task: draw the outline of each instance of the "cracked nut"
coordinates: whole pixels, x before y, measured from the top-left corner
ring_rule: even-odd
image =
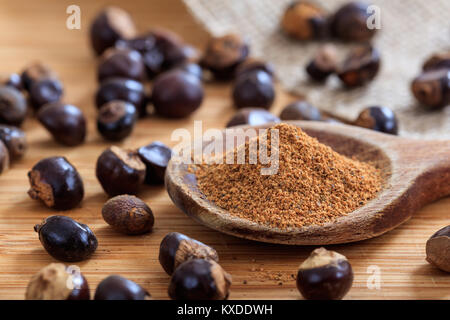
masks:
[[[63,263],[52,263],[42,269],[32,277],[28,284],[25,296],[25,300],[90,300],[90,295],[88,283],[82,273],[77,270],[66,267]]]
[[[198,259],[190,259],[183,263],[176,269],[172,275],[168,291],[170,298],[176,300],[224,300],[228,298],[229,294],[229,289],[232,281],[231,277],[219,264],[212,260]]]
[[[314,4],[304,1],[295,1],[287,7],[281,22],[281,25],[284,31],[289,35],[300,40],[305,40],[320,39],[326,36],[327,30],[327,16],[324,10]]]
[[[76,168],[64,157],[50,157],[39,161],[28,173],[29,181],[31,186],[28,193],[31,198],[36,200],[40,200],[48,207],[58,210],[66,210],[74,208],[80,204],[84,196],[84,189],[83,182]]]
[[[431,264],[443,271],[450,272],[450,225],[441,229],[434,234],[429,239],[426,244],[426,260]]]
[[[356,120],[353,124],[362,127],[385,133],[397,135],[398,131],[398,121],[396,116],[394,112],[390,109],[386,107],[378,106],[373,106],[365,109],[361,112]]]
[[[371,46],[366,45],[356,47],[351,50],[341,66],[338,70],[338,76],[345,86],[350,88],[354,87],[361,86],[373,80],[376,76],[380,68],[380,56],[378,50]]]
[[[106,139],[112,141],[119,141],[129,136],[133,130],[138,117],[136,109],[134,105],[128,102],[119,100],[113,100],[106,103],[100,108],[97,119],[97,128],[100,134]]]
[[[351,287],[353,282],[353,272],[351,266],[345,256],[333,251],[329,251],[324,248],[319,248],[314,250],[311,254],[299,267],[297,278],[297,288],[305,299],[318,300],[338,300],[344,297]]]
[[[320,82],[324,81],[332,74],[336,72],[338,64],[337,53],[335,47],[330,45],[325,45],[319,49],[313,59],[306,67],[306,71],[310,78],[316,81]]]
[[[175,232],[171,232],[165,236],[160,245],[159,258],[160,263],[164,270],[170,275],[184,262],[191,259],[201,259],[212,260],[218,263],[219,258],[215,249],[201,242],[191,238],[183,234]]]
[[[145,164],[140,159],[135,151],[123,149],[116,146],[112,146],[104,151],[97,160],[96,169],[96,175],[105,192],[110,196],[114,196],[124,194],[137,194],[144,181],[146,171]]]
[[[165,172],[172,155],[172,150],[167,146],[160,142],[156,141],[150,144],[139,148],[137,151],[140,158],[146,167],[146,172],[145,183],[153,185],[158,184],[164,184]]]
[[[7,125],[0,125],[0,139],[5,145],[8,150],[10,160],[16,160],[20,158],[25,154],[27,147],[26,136],[24,131],[16,127]]]
[[[425,106],[431,109],[437,109],[450,104],[450,69],[446,68],[441,69],[433,69],[429,71],[426,71],[414,79],[411,85],[411,89],[416,99]]]
[[[26,118],[27,112],[27,103],[25,98],[23,94],[18,90],[10,86],[0,86],[0,123],[12,125],[16,126],[20,126]]]

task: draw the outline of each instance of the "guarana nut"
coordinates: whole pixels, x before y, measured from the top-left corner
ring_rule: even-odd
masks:
[[[98,285],[95,292],[94,300],[146,300],[150,299],[150,294],[144,289],[133,281],[117,275],[111,275],[101,281]]]
[[[40,200],[48,207],[58,210],[66,210],[71,209],[79,205],[84,196],[84,189],[83,182],[76,168],[64,157],[50,157],[40,160],[28,173],[30,188],[28,193],[31,198],[36,200]]]
[[[279,118],[270,112],[262,108],[242,108],[236,112],[228,122],[226,128],[241,125],[249,125],[253,126],[260,125],[273,122],[280,122]]]
[[[376,76],[380,68],[380,56],[377,49],[369,45],[363,45],[352,48],[341,66],[338,70],[338,75],[343,84],[349,88],[361,86],[373,80]]]
[[[63,86],[59,79],[55,78],[43,78],[36,81],[32,82],[29,91],[30,102],[35,109],[39,109],[44,105],[52,102],[56,102],[60,100],[63,94]]]
[[[416,99],[425,106],[431,109],[438,109],[450,104],[450,69],[446,68],[440,69],[433,69],[429,71],[426,71],[414,79],[411,85],[411,89]]]
[[[16,126],[20,126],[25,119],[27,112],[27,103],[25,98],[23,94],[18,90],[10,86],[0,86],[0,123],[12,125]]]
[[[69,268],[61,263],[51,263],[42,269],[32,277],[28,284],[25,296],[25,300],[90,300],[90,295],[88,282],[82,273],[74,269]]]
[[[105,221],[116,230],[122,233],[132,235],[147,233],[151,231],[154,223],[154,217],[152,212],[148,205],[138,198],[131,195],[119,195],[108,200],[104,205],[102,209],[102,216]]]
[[[136,109],[134,105],[128,102],[119,100],[113,100],[106,103],[100,108],[97,119],[97,128],[100,134],[106,139],[112,141],[118,141],[122,140],[131,134],[132,132],[138,117]]]
[[[156,113],[162,116],[170,118],[180,118],[187,117],[200,107],[203,100],[204,94],[202,83],[198,77],[190,73],[180,70],[175,69],[161,74],[154,81],[151,99],[155,109]]]
[[[159,258],[159,262],[168,275],[172,275],[175,270],[184,262],[190,259],[202,259],[213,260],[216,262],[220,261],[218,255],[215,249],[201,242],[180,233],[172,232],[165,236],[160,245]]]
[[[24,69],[21,75],[21,81],[24,89],[28,91],[30,90],[32,84],[42,79],[49,78],[57,78],[56,73],[47,65],[37,61],[30,64]]]
[[[113,100],[121,100],[133,104],[141,117],[147,115],[147,105],[148,101],[143,84],[135,80],[123,78],[115,78],[109,78],[102,82],[96,93],[96,104],[97,108],[101,108],[104,104]]]
[[[112,146],[104,151],[97,160],[96,169],[96,176],[104,190],[109,196],[114,196],[124,194],[137,194],[144,181],[146,169],[144,164],[135,151],[123,149],[116,146]]]
[[[444,51],[432,55],[424,62],[423,67],[422,66],[423,71],[427,71],[437,69],[445,68],[449,69],[450,67],[450,51]]]
[[[207,45],[203,56],[200,63],[203,67],[211,71],[215,78],[222,80],[231,79],[234,75],[235,71],[239,64],[243,62],[247,57],[249,53],[249,47],[246,41],[240,36],[236,34],[228,34],[223,36],[211,38]]]
[[[66,216],[60,216],[56,215],[45,218],[41,224],[37,224],[34,229],[39,235],[39,239],[45,250],[54,258],[61,261],[72,262],[76,262],[88,259],[93,254],[97,248],[98,244],[97,238],[88,226],[78,222]]]
[[[323,121],[322,115],[319,109],[313,106],[307,102],[302,100],[300,100],[289,104],[284,108],[280,114],[280,119],[285,120],[299,120],[318,121]]]
[[[363,109],[353,124],[362,127],[385,133],[397,135],[398,131],[398,121],[396,116],[394,112],[390,109],[386,107],[380,106],[374,106]]]
[[[267,72],[259,70],[254,70],[243,74],[238,78],[236,80],[233,87],[232,95],[234,104],[237,108],[252,107],[258,107],[268,109],[272,106],[275,98],[275,91],[272,77]]]
[[[302,40],[320,39],[327,35],[327,17],[325,11],[316,5],[306,1],[295,1],[287,7],[281,22],[281,25],[285,33],[297,39]]]
[[[377,28],[369,28],[367,23],[373,13],[368,12],[368,4],[357,2],[351,2],[344,5],[336,11],[336,13],[331,17],[330,28],[332,35],[344,41],[368,41],[376,34]]]
[[[114,6],[109,6],[102,10],[94,19],[90,27],[90,38],[93,49],[99,55],[103,53],[108,48],[114,46],[115,42],[120,39],[126,39],[133,38],[137,33],[135,25],[130,15],[122,9]]]
[[[76,146],[81,144],[85,141],[86,135],[86,120],[82,111],[74,105],[57,102],[47,104],[40,109],[37,115],[38,119],[41,123],[50,133],[54,139],[57,142],[67,146]]]
[[[353,280],[353,273],[352,268],[345,256],[333,251],[329,251],[324,248],[319,248],[314,250],[306,260],[300,265],[297,276],[297,288],[305,299],[316,300],[335,300],[342,299],[352,286]]]
[[[115,77],[121,77],[140,81],[144,80],[145,74],[145,67],[141,55],[138,51],[125,48],[109,48],[101,56],[98,68],[98,80],[102,81],[108,78]]]
[[[172,154],[172,150],[167,146],[159,141],[156,141],[150,144],[139,148],[137,152],[140,158],[146,167],[146,172],[145,183],[150,184],[164,184],[165,173],[168,163],[171,158]]]
[[[431,264],[443,271],[450,272],[450,225],[449,225],[439,230],[430,237],[426,244],[426,260]]]
[[[212,260],[200,259],[190,259],[181,264],[174,272],[172,275],[168,291],[170,298],[176,300],[224,300],[228,298],[229,294],[229,289],[232,281],[231,277],[219,264]]]
[[[24,131],[14,126],[4,125],[0,125],[0,140],[4,143],[8,150],[10,160],[16,160],[20,158],[25,154],[27,147],[26,135]]]
[[[337,53],[335,47],[330,45],[326,45],[320,48],[319,48],[313,59],[309,63],[306,67],[306,71],[310,78],[316,81],[322,82],[326,80],[331,74],[335,73],[338,65]]]

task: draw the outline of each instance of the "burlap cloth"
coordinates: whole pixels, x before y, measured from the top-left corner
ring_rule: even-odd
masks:
[[[314,85],[309,82],[304,70],[305,65],[315,52],[319,44],[314,42],[302,43],[288,38],[280,31],[279,22],[285,8],[292,0],[183,0],[195,18],[213,35],[219,35],[229,32],[237,32],[248,37],[251,44],[251,55],[270,61],[275,65],[277,77],[287,90],[306,95],[308,101],[320,108],[351,120],[355,118],[363,107],[374,105],[384,105],[393,109],[398,114],[401,136],[429,139],[450,139],[450,106],[440,110],[431,112],[418,105],[410,92],[410,82],[419,72],[423,61],[433,52],[450,48],[450,0],[375,0],[371,1],[381,9],[381,27],[374,40],[375,46],[380,50],[382,57],[382,66],[379,74],[371,84],[363,88],[354,90],[343,90],[340,85],[338,79],[332,79],[325,85]],[[349,0],[317,0],[316,2],[331,12]],[[348,45],[338,44],[338,48],[342,51],[348,50]]]

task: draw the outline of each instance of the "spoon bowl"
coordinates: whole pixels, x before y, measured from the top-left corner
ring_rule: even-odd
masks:
[[[296,245],[321,245],[353,242],[375,237],[393,229],[410,218],[419,208],[428,203],[450,194],[450,141],[425,141],[402,138],[348,125],[308,121],[287,121],[285,122],[299,127],[308,134],[335,151],[348,157],[353,157],[364,162],[370,162],[381,170],[383,179],[383,187],[376,197],[354,211],[325,224],[283,229],[275,228],[231,215],[224,209],[219,207],[207,199],[198,188],[195,174],[189,171],[189,165],[170,161],[166,171],[165,183],[170,197],[180,209],[195,220],[213,229],[234,236],[263,242]],[[262,129],[271,127],[273,123],[259,126],[239,126],[243,129],[251,128]],[[210,141],[201,141],[205,147]],[[221,137],[225,141],[225,130]]]

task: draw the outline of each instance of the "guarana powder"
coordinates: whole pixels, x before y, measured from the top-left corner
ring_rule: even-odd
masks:
[[[198,183],[199,188],[206,197],[218,206],[227,210],[231,215],[247,219],[257,223],[283,229],[311,225],[320,225],[334,220],[353,211],[375,197],[376,193],[381,189],[382,181],[380,170],[370,164],[351,159],[337,153],[306,134],[298,127],[282,123],[271,128],[279,130],[279,169],[275,175],[261,175],[261,168],[268,165],[254,164],[220,164],[201,164],[193,167]],[[267,149],[272,153],[270,131],[267,133]],[[250,143],[248,141],[245,146],[247,156]]]

